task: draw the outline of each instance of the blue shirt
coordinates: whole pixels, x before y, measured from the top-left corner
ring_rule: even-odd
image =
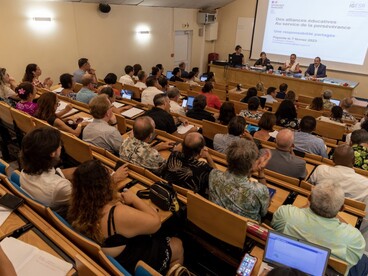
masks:
[[[314,154],[319,155],[326,158],[328,157],[326,150],[326,146],[324,142],[321,138],[315,136],[309,133],[308,133],[300,131],[294,133],[294,145],[296,150],[303,152],[311,153]]]
[[[83,87],[82,88],[79,92],[78,92],[76,96],[76,100],[84,103],[89,104],[90,100],[96,96],[97,96],[97,94],[87,88]]]

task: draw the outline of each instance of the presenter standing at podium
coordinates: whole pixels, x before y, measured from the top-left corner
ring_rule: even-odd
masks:
[[[326,66],[321,63],[321,61],[320,57],[316,57],[314,60],[314,63],[310,64],[308,68],[305,73],[306,76],[309,76],[317,78],[323,78],[327,76],[326,73]]]
[[[281,70],[288,72],[295,73],[299,73],[300,71],[299,64],[296,59],[297,58],[295,54],[292,54],[291,53],[289,61],[288,59],[281,68]]]
[[[244,55],[240,52],[242,52],[242,47],[239,45],[238,44],[235,48],[235,52],[231,55],[231,65],[235,67],[242,67],[242,66],[244,63]]]

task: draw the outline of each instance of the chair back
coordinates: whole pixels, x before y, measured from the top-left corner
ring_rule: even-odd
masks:
[[[196,92],[198,91],[191,90],[187,90],[187,96],[189,97],[190,96],[195,97],[199,95],[200,93],[200,91]]]
[[[298,102],[299,102],[303,103],[308,104],[312,103],[313,99],[313,97],[304,95],[299,95],[298,98]]]
[[[239,248],[243,248],[246,236],[247,224],[247,219],[229,211],[216,204],[209,201],[199,195],[192,192],[187,192],[187,216],[188,220],[198,227],[212,236],[226,243]]]
[[[23,133],[27,133],[31,131],[35,128],[35,125],[31,116],[28,114],[13,108],[11,108],[10,111],[15,122],[17,126]]]
[[[318,111],[310,109],[303,108],[299,108],[297,111],[297,116],[298,118],[302,118],[306,116],[311,116],[315,118],[317,118],[323,115],[323,111]]]
[[[177,89],[184,91],[186,91],[190,89],[190,87],[189,83],[183,82],[175,82],[174,85]]]
[[[221,133],[219,134],[224,134],[228,133],[228,127],[214,122],[206,121],[208,120],[203,120],[202,123],[202,132],[203,136],[211,140],[213,140],[215,135]]]
[[[121,91],[123,88],[123,84],[119,82],[115,82],[117,83],[113,84],[113,88],[118,89],[116,90]]]
[[[48,127],[54,127],[52,126],[45,121],[42,120],[37,118],[32,118],[35,124],[35,128]]]
[[[0,101],[0,118],[3,123],[5,122],[7,125],[12,126],[14,125],[14,123],[12,115],[10,109],[11,108],[6,102],[2,101]]]
[[[0,159],[0,173],[5,175],[8,176],[9,172],[10,165],[2,159]]]
[[[230,101],[238,101],[240,102],[245,96],[245,94],[237,93],[233,92],[229,92],[228,95]]]
[[[203,87],[204,86],[191,86],[191,89],[192,91],[201,92],[201,91]]]
[[[212,93],[218,96],[221,101],[226,101],[227,99],[227,94],[226,90],[215,89],[215,87],[212,91]]]
[[[128,90],[133,92],[132,98],[135,99],[141,99],[141,90],[137,87],[132,85],[124,84],[123,89]]]
[[[246,110],[248,109],[248,105],[249,104],[238,101],[230,100],[230,102],[234,104],[235,112],[237,114],[239,114],[242,110]]]
[[[329,260],[328,261],[328,265],[332,267],[335,270],[343,275],[345,275],[346,272],[348,268],[348,264],[345,262],[341,260],[330,256]]]
[[[81,83],[75,83],[74,88],[74,92],[76,93],[80,91],[83,86]]]
[[[127,127],[126,122],[126,120],[124,116],[116,114],[115,116],[117,121],[117,127],[120,133],[121,134],[125,134],[126,132]]]
[[[80,163],[93,159],[92,151],[90,147],[87,143],[83,141],[71,134],[61,131],[61,139],[66,153],[75,160]]]
[[[272,105],[272,111],[275,112],[277,111],[281,103],[282,102],[276,101],[278,102],[273,102]]]
[[[77,272],[79,276],[90,276],[105,275],[109,275],[106,271],[102,271],[90,263],[89,261],[79,254],[78,254],[74,256],[75,263]]]
[[[345,126],[319,120],[317,120],[317,123],[316,128],[314,132],[319,135],[325,137],[334,139],[338,140],[342,140],[345,132]]]
[[[161,274],[144,262],[145,261],[140,260],[136,265],[135,270],[135,276],[162,276],[162,274]]]

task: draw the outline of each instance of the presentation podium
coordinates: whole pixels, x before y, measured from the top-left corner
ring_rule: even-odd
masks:
[[[357,87],[359,83],[350,81],[330,78],[326,78],[322,81],[315,81],[302,78],[295,78],[291,76],[284,76],[284,75],[259,71],[242,69],[225,66],[221,66],[210,64],[210,71],[214,73],[216,82],[228,84],[230,82],[236,84],[240,83],[245,86],[255,86],[258,82],[262,82],[266,88],[272,86],[278,88],[281,83],[288,83],[288,90],[293,90],[298,95],[305,95],[313,97],[321,96],[324,90],[329,90],[333,91],[333,99],[341,99],[352,96],[355,88]]]

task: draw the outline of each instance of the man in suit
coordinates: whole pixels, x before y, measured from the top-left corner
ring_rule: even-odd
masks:
[[[305,73],[306,76],[312,76],[318,78],[322,78],[327,76],[326,73],[326,66],[322,64],[321,65],[321,61],[320,57],[316,57],[314,60],[314,63],[309,65],[309,66]]]

